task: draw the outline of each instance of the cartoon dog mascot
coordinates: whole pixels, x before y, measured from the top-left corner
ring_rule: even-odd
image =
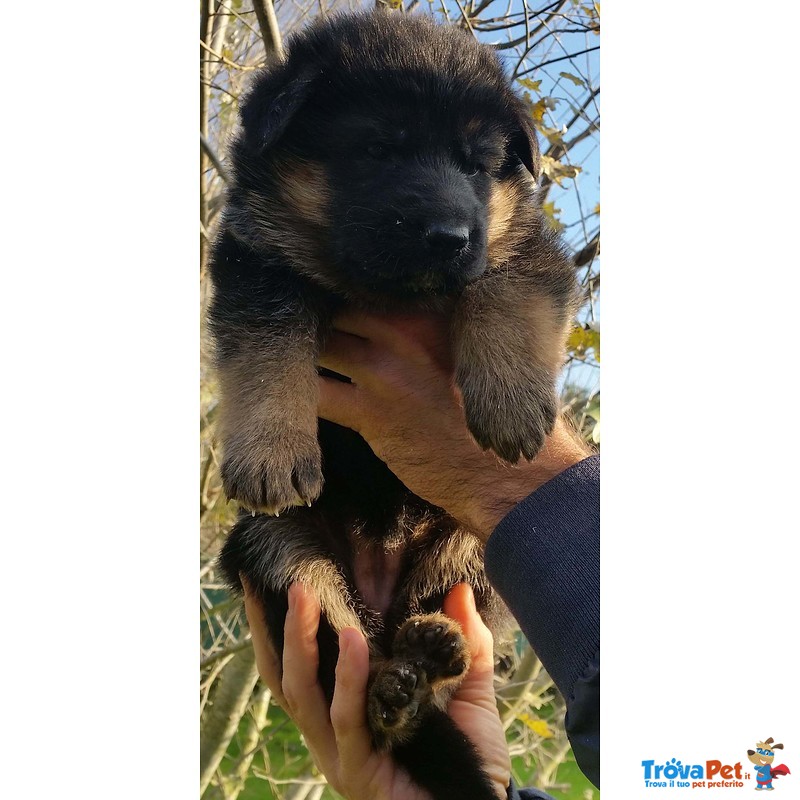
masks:
[[[784,763],[773,768],[772,764],[774,760],[775,750],[785,748],[782,743],[773,744],[774,740],[772,736],[763,742],[757,742],[757,751],[747,750],[748,759],[755,765],[757,784],[756,790],[773,790],[772,779],[790,774],[789,768]]]

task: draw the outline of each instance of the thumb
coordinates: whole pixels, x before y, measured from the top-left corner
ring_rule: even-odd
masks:
[[[484,623],[477,611],[472,587],[465,583],[461,583],[453,587],[447,595],[444,602],[444,610],[445,614],[459,623],[461,627],[468,644],[472,661],[471,673],[483,674],[487,672],[493,675],[494,665],[494,651],[492,634]]]

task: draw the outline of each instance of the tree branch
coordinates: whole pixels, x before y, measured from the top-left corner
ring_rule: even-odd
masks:
[[[285,54],[280,31],[272,0],[253,0],[253,6],[258,22],[267,55],[275,54],[279,60],[284,60]]]
[[[529,69],[515,75],[515,77],[521,77],[543,67],[553,63],[571,59],[583,54],[598,50],[600,49],[599,44],[598,46],[592,47],[570,54],[543,62]]]
[[[250,71],[258,69],[260,68],[257,66],[242,66],[232,61],[222,54],[215,51],[203,41],[201,40],[200,44],[202,48],[227,66],[234,69],[242,71]],[[209,63],[205,59],[202,63]]]
[[[236,731],[249,703],[252,692],[258,678],[254,650],[250,647],[236,655],[223,669],[218,681],[212,704],[209,710],[202,729],[200,753],[200,795],[204,792],[218,767]]]
[[[200,136],[201,147],[208,157],[222,179],[227,183],[229,180],[227,172],[219,159],[213,150],[203,133],[201,131]]]

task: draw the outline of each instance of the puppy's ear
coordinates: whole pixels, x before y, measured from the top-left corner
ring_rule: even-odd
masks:
[[[255,153],[260,153],[275,145],[285,131],[292,119],[309,97],[318,71],[311,67],[298,69],[286,64],[273,69],[259,77],[251,88],[240,110],[240,115],[247,147]]]
[[[510,138],[508,146],[509,151],[518,158],[535,179],[538,180],[541,167],[541,157],[532,115],[529,108],[522,100],[515,98],[514,108],[515,120],[515,127]]]

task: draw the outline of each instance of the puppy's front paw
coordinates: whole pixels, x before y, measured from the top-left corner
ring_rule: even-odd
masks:
[[[527,370],[516,372],[509,371],[503,375],[463,375],[459,381],[463,397],[467,425],[476,442],[484,449],[490,449],[507,462],[516,463],[522,458],[532,460],[540,450],[547,435],[552,431],[558,411],[553,378],[543,371]]]
[[[226,444],[225,455],[221,470],[224,489],[229,499],[235,499],[244,507],[253,511],[276,515],[293,506],[310,505],[320,494],[323,484],[320,447],[316,435],[295,431],[260,439],[234,440]]]

